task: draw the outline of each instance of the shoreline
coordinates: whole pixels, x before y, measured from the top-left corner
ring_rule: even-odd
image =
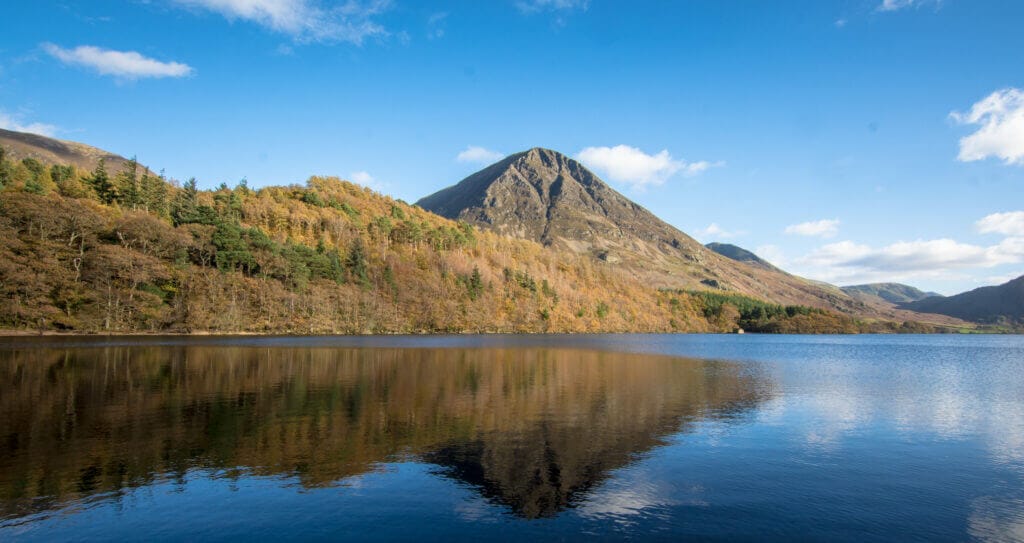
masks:
[[[177,332],[173,331],[155,332],[124,331],[120,332],[58,331],[51,330],[37,331],[0,329],[0,338],[59,337],[89,337],[93,338],[110,337],[301,337],[359,337],[388,336],[467,336],[472,335],[495,336],[502,335],[521,336],[569,335],[576,336],[599,335],[730,335],[782,336],[831,335],[851,336],[862,335],[1024,335],[1024,330],[989,330],[974,328],[966,329],[929,332],[867,332],[833,333],[770,333],[746,331],[742,334],[731,332],[669,332],[647,331],[611,332],[506,332],[484,331],[432,332],[383,332],[361,333],[300,333],[284,331],[278,332],[226,331],[205,331]]]

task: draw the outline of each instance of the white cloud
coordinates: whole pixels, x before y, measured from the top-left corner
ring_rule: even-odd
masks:
[[[805,256],[794,260],[800,274],[822,280],[844,283],[887,281],[922,277],[951,279],[964,277],[956,274],[956,270],[991,268],[999,265],[1024,262],[1024,238],[1006,238],[999,244],[985,247],[944,239],[897,242],[881,248],[845,241],[825,245]]]
[[[535,13],[543,11],[568,11],[578,9],[585,11],[589,6],[589,0],[521,0],[516,2],[517,8],[523,13]]]
[[[764,245],[760,245],[754,249],[754,253],[759,257],[780,268],[784,268],[788,263],[781,248],[773,244],[768,244]]]
[[[855,246],[848,259],[840,261],[841,265],[865,267],[870,269],[900,271],[922,271],[940,268],[959,268],[995,265],[990,259],[987,248],[957,242],[950,239],[937,239],[935,240],[920,240],[908,242],[898,242],[877,250],[869,249],[865,251],[865,246]]]
[[[996,213],[990,214],[976,222],[975,227],[979,233],[996,233],[1008,236],[1019,236],[1024,237],[1024,211],[1011,211],[1013,212]]]
[[[133,51],[115,51],[87,45],[79,46],[73,49],[65,49],[50,43],[43,43],[42,49],[65,64],[85,66],[101,74],[126,79],[178,77],[184,77],[192,74],[194,70],[186,64],[175,62],[162,62],[142,55]]]
[[[1016,278],[1020,274],[1009,274],[1008,266],[1024,262],[1024,211],[989,214],[975,223],[975,229],[980,232],[1005,235],[1002,240],[993,245],[978,245],[960,242],[947,238],[896,242],[882,247],[876,247],[851,241],[843,241],[823,245],[810,253],[789,261],[793,272],[810,278],[842,284],[882,281],[895,281],[920,278],[997,283]],[[1006,265],[985,280],[982,275],[968,271],[995,268]],[[769,256],[769,249],[758,247],[757,253],[775,264],[780,264]]]
[[[987,249],[988,255],[995,264],[1014,263],[1024,261],[1024,237],[1007,237],[998,244]]]
[[[1017,271],[999,275],[989,276],[984,279],[984,282],[989,285],[1001,285],[1018,278],[1024,275],[1024,270],[1019,270]]]
[[[350,0],[330,7],[319,0],[173,0],[179,5],[211,11],[219,14],[230,20],[240,19],[258,24],[273,31],[289,35],[299,41],[335,42],[340,41],[350,42],[359,45],[367,38],[388,35],[383,26],[372,19],[390,8],[390,0],[371,0],[364,2]]]
[[[696,161],[698,162],[684,163],[685,164],[682,170],[684,176],[694,176],[704,172],[711,168],[715,167],[724,166],[725,163],[721,161],[716,162],[702,161]]]
[[[427,22],[427,37],[430,39],[440,39],[444,37],[446,31],[444,23],[448,15],[446,12],[438,12],[429,16]]]
[[[914,4],[914,0],[883,0],[883,2],[879,5],[878,10],[883,11],[894,11],[908,7],[912,6]]]
[[[816,221],[811,221],[787,226],[784,231],[787,234],[791,234],[805,236],[813,236],[826,238],[833,237],[838,233],[838,227],[840,223],[839,219],[824,219]]]
[[[58,130],[56,126],[48,124],[36,122],[26,124],[14,117],[0,110],[0,129],[22,132],[32,133],[49,137],[53,137]]]
[[[490,163],[495,162],[505,157],[504,153],[487,149],[479,146],[468,146],[465,150],[461,151],[456,157],[456,161],[460,162],[475,163]]]
[[[375,191],[379,192],[384,189],[384,183],[372,175],[367,171],[363,171],[354,171],[347,176],[353,182],[369,187]]]
[[[870,246],[860,244],[850,241],[843,241],[825,245],[814,251],[808,255],[799,259],[801,263],[823,266],[845,266],[857,259],[862,258],[870,254],[872,250]]]
[[[696,232],[701,239],[724,239],[733,238],[746,233],[742,231],[729,231],[722,228],[716,223],[712,222],[707,227]]]
[[[961,139],[958,160],[966,162],[995,157],[1002,159],[1006,164],[1024,165],[1024,90],[1013,88],[1007,88],[995,92],[974,104],[967,113],[951,112],[950,117],[961,124],[976,125],[980,127],[977,131]]]
[[[638,148],[622,145],[613,147],[588,147],[578,153],[577,158],[590,168],[598,170],[614,181],[627,184],[636,189],[642,189],[652,185],[660,185],[678,172],[686,176],[693,176],[703,172],[712,167],[725,165],[721,162],[714,163],[706,161],[689,162],[674,159],[666,149],[654,155],[647,154]]]
[[[941,5],[941,0],[883,0],[876,10],[886,12],[890,12],[912,7],[919,7],[925,4],[932,3],[937,5]]]

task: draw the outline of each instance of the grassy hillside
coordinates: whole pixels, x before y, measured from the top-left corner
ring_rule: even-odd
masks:
[[[709,312],[707,299],[690,293],[657,291],[612,267],[569,252],[545,248],[534,242],[509,238],[446,219],[340,179],[314,177],[304,186],[267,187],[255,191],[244,185],[199,191],[193,181],[178,187],[128,162],[121,171],[107,172],[101,163],[92,173],[77,168],[3,159],[0,170],[0,328],[100,332],[201,332],[318,333],[728,331],[739,326],[739,313],[728,309]],[[786,329],[815,331],[896,330],[896,323],[863,324],[844,316],[842,327],[817,326],[836,315],[823,311],[784,317],[782,321],[816,321]]]

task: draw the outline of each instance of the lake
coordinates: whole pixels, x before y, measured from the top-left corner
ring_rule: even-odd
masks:
[[[0,540],[452,540],[637,540],[1024,541],[1024,338],[1017,336],[806,336],[600,335],[575,336],[0,338]]]

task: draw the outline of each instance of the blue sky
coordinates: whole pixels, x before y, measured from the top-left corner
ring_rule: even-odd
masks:
[[[1010,0],[904,0],[637,2],[553,0],[499,0],[454,2],[285,0],[143,0],[73,2],[40,0],[7,5],[0,26],[0,126],[42,132],[132,156],[178,180],[195,176],[205,188],[246,178],[250,185],[300,183],[314,173],[353,179],[410,202],[455,182],[504,154],[544,145],[581,159],[618,190],[702,241],[726,241],[750,248],[795,273],[840,284],[892,279],[948,294],[1024,275],[1024,73],[1024,3]]]

